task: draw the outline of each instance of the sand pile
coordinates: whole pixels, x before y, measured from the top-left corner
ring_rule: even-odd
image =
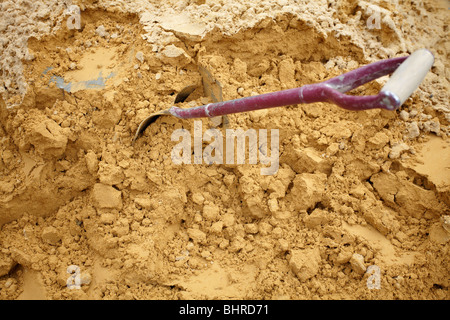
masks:
[[[118,1],[30,2],[2,2],[0,39],[5,49],[1,52],[0,149],[0,298],[99,299],[448,299],[450,219],[450,129],[447,25],[448,11],[444,1],[370,1],[196,1]],[[408,54],[424,46],[434,53],[436,62],[422,84],[397,112],[375,110],[351,113],[327,102],[228,115],[229,128],[279,130],[279,169],[274,175],[260,175],[263,164],[175,164],[171,157],[173,131],[182,128],[194,133],[194,121],[163,117],[149,127],[134,145],[130,144],[140,122],[151,113],[172,106],[177,92],[194,83],[199,87],[180,107],[201,105],[211,100],[203,91],[199,66],[205,67],[221,85],[224,100],[280,90],[323,81],[373,61]],[[358,95],[377,94],[387,79],[382,78],[355,90]],[[80,28],[71,28],[75,13],[66,11],[73,5],[80,9]],[[205,132],[212,124],[203,118],[200,129]]]

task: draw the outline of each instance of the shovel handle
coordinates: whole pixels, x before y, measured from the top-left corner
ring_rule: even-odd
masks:
[[[383,92],[389,95],[392,95],[398,98],[399,106],[403,104],[408,98],[418,87],[434,63],[434,56],[428,49],[420,49],[411,54],[395,71],[381,90]]]
[[[323,102],[328,101],[348,110],[364,110],[378,108],[390,110],[397,110],[419,85],[433,64],[434,58],[430,51],[421,49],[406,57],[401,57],[384,60],[373,63],[320,83],[306,85],[302,87],[290,89],[226,101],[185,109],[174,107],[169,109],[170,114],[177,117],[186,119],[191,118],[213,117],[230,114],[304,103]],[[346,92],[372,80],[393,73],[378,95],[364,96],[355,96],[343,94]]]

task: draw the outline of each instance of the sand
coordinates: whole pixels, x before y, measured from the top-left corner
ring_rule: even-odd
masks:
[[[445,1],[236,1],[72,1],[26,1],[2,1],[0,15],[0,68],[0,249],[0,299],[433,299],[449,299],[450,179],[450,144],[448,8]],[[178,92],[190,84],[199,86],[180,107],[199,106],[212,100],[203,91],[199,66],[206,68],[221,85],[224,100],[282,90],[322,81],[380,59],[407,55],[420,48],[431,49],[436,62],[420,86],[397,112],[378,110],[350,112],[329,103],[317,103],[228,115],[228,128],[279,130],[279,168],[274,175],[261,175],[262,163],[176,164],[171,157],[173,131],[182,128],[193,134],[195,121],[161,116],[132,146],[132,140],[139,123],[150,113],[171,107]],[[387,76],[353,90],[352,95],[376,94],[387,80]],[[80,29],[74,28],[76,14],[65,12],[72,4],[80,8]],[[205,118],[201,121],[202,133],[215,126]]]

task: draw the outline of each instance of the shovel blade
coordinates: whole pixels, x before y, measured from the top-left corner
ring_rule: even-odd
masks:
[[[168,109],[164,110],[162,110],[152,114],[145,118],[140,124],[133,139],[132,144],[134,144],[134,143],[140,135],[149,125],[157,120],[160,116],[165,115],[171,115]]]

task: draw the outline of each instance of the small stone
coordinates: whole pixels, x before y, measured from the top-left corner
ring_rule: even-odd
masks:
[[[109,225],[113,224],[116,219],[116,216],[114,214],[110,213],[103,213],[100,217],[100,221],[102,224],[106,224]]]
[[[385,146],[389,141],[389,138],[385,133],[381,132],[377,132],[374,136],[369,139],[368,142],[375,148],[381,148]]]
[[[426,132],[432,132],[438,135],[439,135],[440,131],[440,123],[438,119],[439,118],[434,118],[434,119],[427,121],[423,124],[424,130]]]
[[[93,151],[89,151],[85,156],[85,160],[86,162],[87,168],[90,174],[93,175],[97,173],[99,167],[98,160],[96,155]]]
[[[97,35],[99,35],[101,37],[105,38],[109,36],[109,35],[108,31],[107,33],[105,27],[103,25],[99,25],[101,26],[97,27],[95,31]]]
[[[193,202],[199,205],[202,205],[205,199],[204,198],[202,194],[198,193],[193,193],[192,198]]]
[[[61,156],[65,152],[67,145],[68,139],[66,135],[66,131],[53,120],[48,118],[43,119],[36,119],[36,121],[30,123],[29,134],[28,138],[30,143],[34,145],[35,149],[38,153],[44,157],[57,157]]]
[[[396,142],[398,143],[394,143],[389,154],[389,158],[392,159],[396,159],[400,157],[401,153],[410,149],[410,148],[406,143],[400,142]]]
[[[232,252],[237,252],[241,250],[245,247],[246,242],[244,241],[246,240],[239,236],[236,236],[231,242],[231,244],[229,250]]]
[[[399,115],[400,119],[405,120],[403,121],[407,121],[409,118],[409,113],[407,111],[403,110],[402,110]]]
[[[140,51],[139,50],[136,54],[136,56],[135,56],[138,61],[142,63],[144,62],[145,58],[144,59],[144,54]]]
[[[100,182],[106,185],[116,185],[122,183],[125,177],[122,168],[118,166],[112,165],[101,165],[99,171],[98,170],[99,178]]]
[[[319,225],[321,225],[328,221],[328,214],[326,211],[319,209],[315,209],[310,215],[306,216],[304,220],[305,224],[308,228],[313,228]]]
[[[234,215],[230,214],[225,214],[222,220],[223,222],[224,227],[228,227],[232,226],[235,222],[235,218]]]
[[[206,241],[206,234],[200,230],[198,229],[191,228],[187,230],[188,235],[194,242],[203,243]]]
[[[101,183],[94,184],[91,194],[91,196],[94,206],[99,209],[105,208],[116,209],[122,209],[122,195],[121,191],[117,190],[111,186],[106,185]]]
[[[272,198],[267,201],[267,202],[270,212],[275,213],[279,210],[278,200],[276,198]]]
[[[281,250],[282,251],[284,252],[288,250],[289,248],[289,242],[287,240],[283,239],[279,239],[278,242],[279,246]]]
[[[303,173],[296,176],[293,181],[293,187],[290,195],[296,195],[293,198],[294,208],[297,210],[306,210],[314,207],[317,203],[321,201],[324,192],[327,179],[326,174],[322,173],[313,174],[309,173]]]
[[[134,202],[140,207],[146,209],[150,209],[152,207],[152,203],[150,198],[143,198],[139,197],[134,200]]]
[[[293,250],[292,249],[291,256],[289,261],[289,265],[291,269],[301,281],[305,281],[315,276],[319,272],[320,254],[318,247],[313,249]]]
[[[230,243],[228,239],[223,239],[219,244],[219,248],[223,250],[227,248],[228,247]]]
[[[204,258],[208,260],[211,256],[211,252],[206,250],[203,251],[199,254]]]
[[[347,263],[351,258],[352,257],[352,253],[349,251],[342,250],[338,255],[336,259],[336,263],[341,264]]]
[[[182,49],[172,44],[167,46],[162,50],[161,54],[157,54],[157,55],[162,62],[175,66],[182,68],[188,64],[192,61],[191,57]]]
[[[414,121],[407,125],[407,129],[408,133],[407,136],[409,139],[413,139],[419,136],[420,135],[420,131],[418,125],[416,121]]]
[[[331,164],[325,159],[321,155],[317,150],[311,147],[306,147],[308,148],[295,149],[291,152],[288,152],[284,158],[287,164],[297,173],[310,173],[316,171],[326,173],[331,170]]]
[[[253,223],[248,223],[250,224],[245,224],[244,227],[245,232],[249,234],[254,234],[258,233],[258,225]]]
[[[364,257],[360,254],[354,253],[350,259],[350,264],[352,267],[353,271],[354,271],[359,274],[364,274],[366,271],[366,267],[364,263]]]
[[[211,231],[212,233],[216,233],[217,234],[221,232],[223,228],[223,223],[222,221],[218,221],[214,223],[211,226]]]
[[[205,205],[203,209],[203,216],[206,220],[210,221],[214,221],[218,218],[220,211],[219,207],[218,207],[215,205]]]
[[[184,50],[172,44],[170,45],[169,45],[162,51],[165,56],[173,58],[183,55],[185,52]]]
[[[328,146],[327,150],[326,150],[329,155],[334,155],[338,152],[340,148],[339,149],[339,144],[337,143],[333,143]]]
[[[52,245],[56,245],[61,239],[60,235],[58,231],[55,227],[49,226],[50,227],[45,227],[42,232],[42,239],[46,242]]]

